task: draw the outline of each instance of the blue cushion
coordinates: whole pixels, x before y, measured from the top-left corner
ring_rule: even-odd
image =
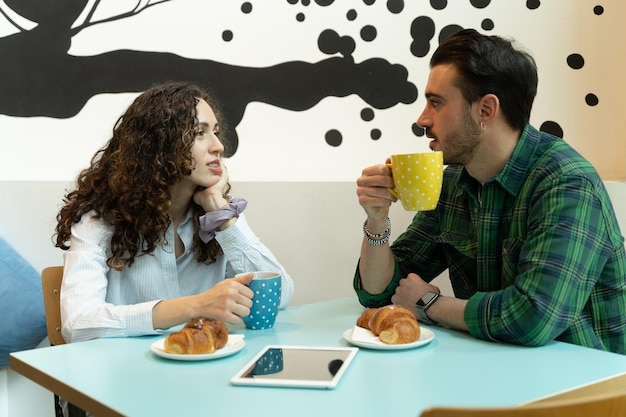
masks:
[[[0,236],[0,368],[8,366],[9,353],[33,348],[41,342],[47,334],[40,274],[7,243],[4,239]]]

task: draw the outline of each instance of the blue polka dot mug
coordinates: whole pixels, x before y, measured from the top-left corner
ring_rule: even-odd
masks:
[[[277,315],[281,297],[281,276],[279,272],[257,271],[254,275],[253,279],[248,285],[254,293],[252,301],[254,303],[250,309],[250,314],[242,319],[247,328],[255,330],[269,329],[274,326]]]

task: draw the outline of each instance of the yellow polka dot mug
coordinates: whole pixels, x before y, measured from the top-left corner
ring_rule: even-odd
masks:
[[[387,164],[392,172],[394,183],[394,189],[388,189],[390,193],[400,200],[405,210],[410,211],[425,211],[435,209],[437,205],[441,191],[443,175],[443,155],[441,151],[432,151],[434,152],[403,154],[396,154],[391,156],[391,163]]]

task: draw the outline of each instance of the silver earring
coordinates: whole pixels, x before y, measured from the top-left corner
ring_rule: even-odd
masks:
[[[482,131],[485,131],[486,129],[486,127],[482,121],[480,123],[480,127]]]

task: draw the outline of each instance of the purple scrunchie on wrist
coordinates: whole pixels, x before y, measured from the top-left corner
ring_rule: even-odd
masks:
[[[247,201],[242,198],[232,198],[229,203],[217,210],[212,212],[208,212],[199,217],[199,238],[205,243],[207,243],[215,237],[215,232],[223,222],[234,217],[238,217],[243,212],[247,205]]]

